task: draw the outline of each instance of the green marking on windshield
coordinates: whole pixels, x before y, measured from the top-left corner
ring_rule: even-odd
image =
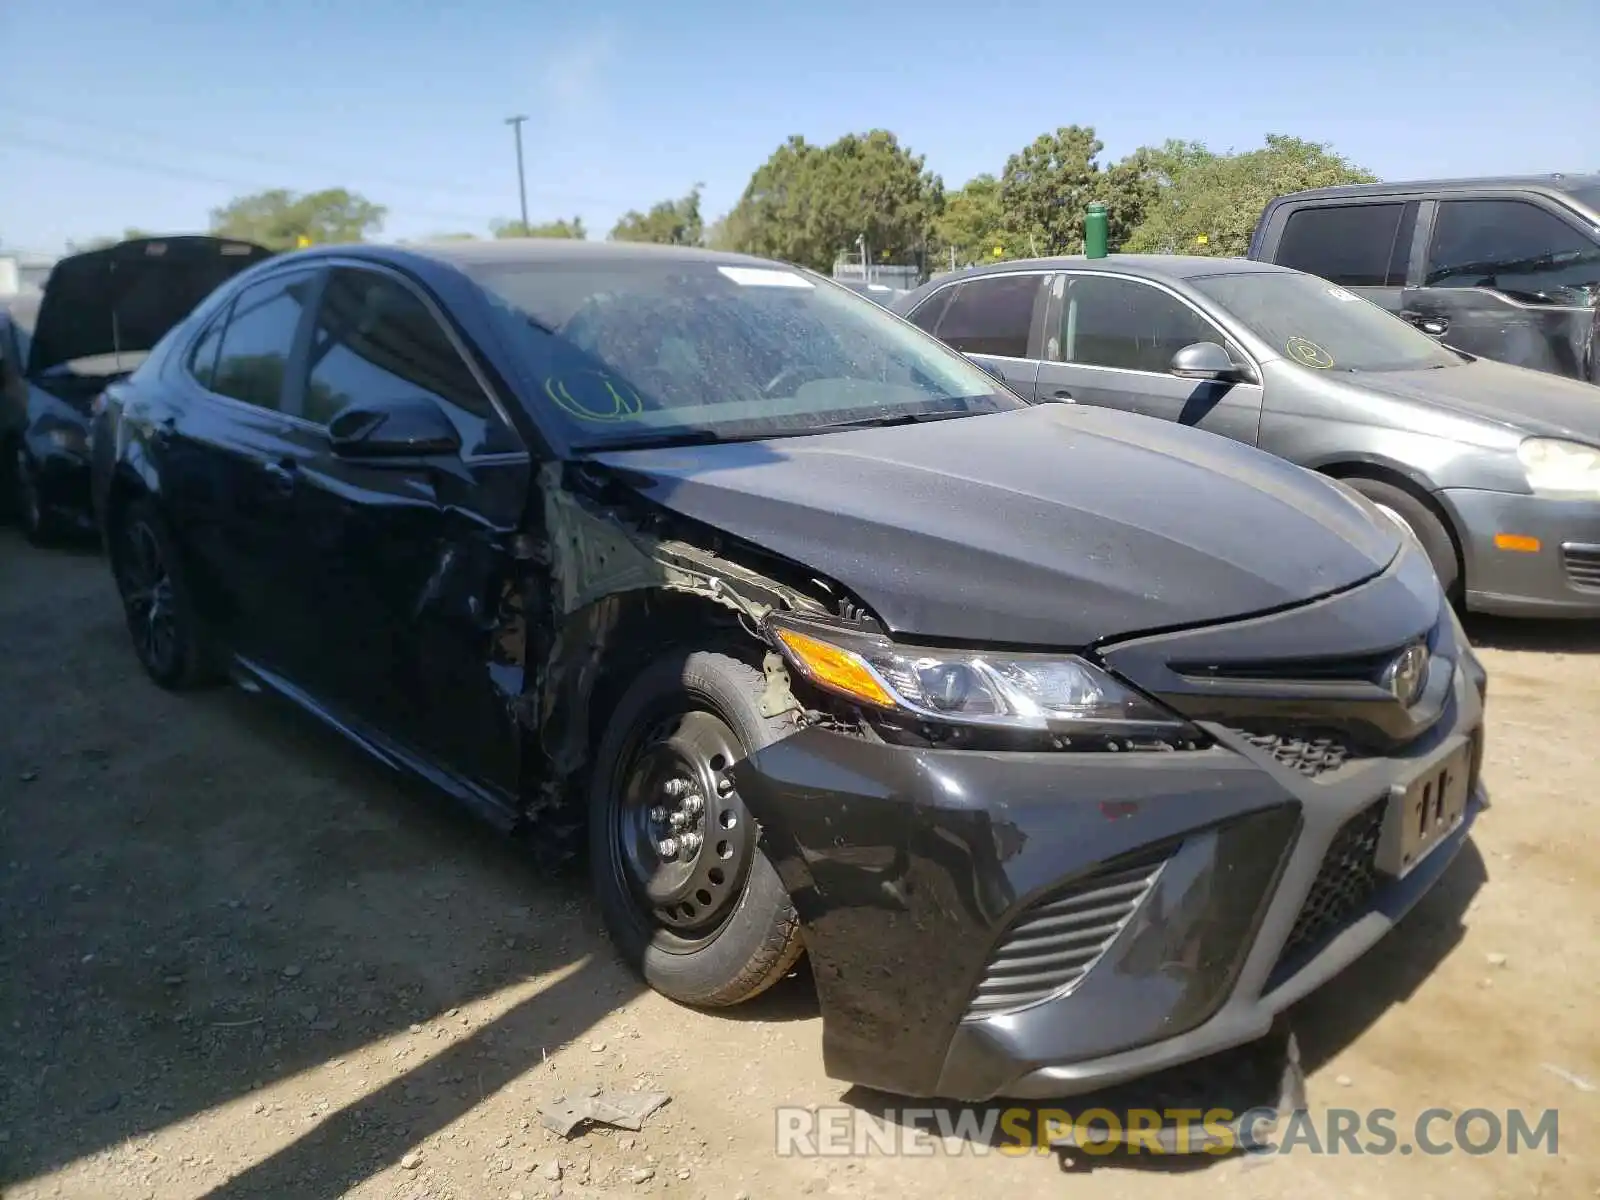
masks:
[[[544,393],[559,407],[576,418],[587,422],[616,423],[631,421],[644,413],[643,399],[631,388],[598,371],[580,372],[568,377],[551,377],[544,382]]]
[[[1330,353],[1315,343],[1302,337],[1296,336],[1288,339],[1286,346],[1286,353],[1297,362],[1316,369],[1331,369],[1334,365],[1334,359]]]

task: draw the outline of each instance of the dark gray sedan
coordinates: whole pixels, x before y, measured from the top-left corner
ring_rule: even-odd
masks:
[[[1311,275],[1256,262],[1199,257],[1114,255],[1104,259],[1062,258],[1005,263],[939,278],[893,303],[890,308],[978,360],[1026,398],[1112,407],[1191,425],[1254,445],[1349,483],[1414,532],[1447,590],[1466,609],[1512,615],[1600,617],[1600,387],[1485,360],[1451,349],[1348,290]],[[1149,478],[1138,483],[1160,494],[1163,481]]]

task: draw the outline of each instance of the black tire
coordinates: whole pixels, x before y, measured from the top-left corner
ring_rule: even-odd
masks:
[[[220,657],[204,629],[183,571],[177,545],[154,503],[147,496],[129,502],[113,520],[110,551],[111,564],[137,657],[148,675],[160,686],[171,691],[184,691],[214,683],[221,677]]]
[[[702,1007],[729,1006],[755,997],[789,972],[803,951],[797,914],[775,870],[758,845],[759,830],[722,772],[736,760],[782,737],[792,727],[762,715],[757,704],[765,683],[761,671],[726,654],[682,650],[655,661],[632,681],[611,716],[597,753],[589,804],[590,864],[593,886],[614,945],[654,989],[679,1002]],[[675,815],[682,817],[697,796],[705,806],[688,831],[704,835],[696,853],[654,860],[656,897],[646,896],[641,878],[653,864],[642,848],[667,827],[648,814],[676,801],[670,785],[680,778],[693,787]],[[693,891],[709,875],[715,882]],[[688,900],[679,906],[669,894]]]
[[[8,482],[11,490],[9,504],[27,540],[35,546],[46,547],[52,545],[58,540],[59,532],[51,515],[44,507],[36,482],[35,472],[31,457],[22,443],[17,441],[9,450]]]
[[[1446,594],[1454,603],[1460,600],[1462,566],[1455,542],[1446,526],[1429,505],[1407,490],[1386,482],[1354,476],[1343,481],[1377,505],[1400,519],[1411,531],[1426,552]]]

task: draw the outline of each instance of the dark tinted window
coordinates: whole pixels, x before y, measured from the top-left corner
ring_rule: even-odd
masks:
[[[193,348],[188,361],[189,371],[198,382],[209,389],[213,387],[217,358],[226,322],[225,315],[212,322]]]
[[[944,287],[922,302],[908,319],[922,329],[930,333],[934,332],[941,317],[958,289],[959,285]]]
[[[229,314],[213,376],[208,385],[212,391],[245,402],[272,409],[281,409],[286,369],[304,307],[304,297],[312,278],[304,274],[286,278],[280,277],[253,284],[239,293]]]
[[[1430,249],[1426,281],[1430,287],[1489,287],[1529,304],[1586,305],[1600,288],[1600,241],[1533,203],[1515,200],[1444,201],[1439,207]]]
[[[1035,301],[1040,291],[1042,277],[1038,275],[1015,275],[972,279],[962,283],[939,321],[936,332],[940,339],[961,352],[1021,358],[1026,357]]]
[[[1301,208],[1289,215],[1274,262],[1348,286],[1400,286],[1403,282],[1403,254],[1401,278],[1390,279],[1390,268],[1401,227],[1404,203],[1393,203]]]
[[[1070,275],[1062,308],[1060,351],[1061,360],[1080,364],[1161,373],[1166,373],[1177,350],[1196,342],[1210,341],[1226,345],[1224,335],[1181,300],[1151,285],[1110,276]]]
[[[310,367],[302,415],[325,425],[340,409],[355,401],[379,403],[427,394],[480,421],[493,416],[493,407],[444,330],[422,300],[404,284],[382,273],[336,268],[324,289],[310,351]]]

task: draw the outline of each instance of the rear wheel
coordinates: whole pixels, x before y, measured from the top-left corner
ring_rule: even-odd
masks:
[[[759,994],[789,971],[802,952],[797,915],[775,869],[758,846],[758,831],[726,772],[734,763],[788,732],[782,722],[762,716],[757,705],[764,678],[755,668],[721,653],[687,652],[667,656],[643,671],[626,691],[611,718],[599,749],[590,800],[590,858],[595,892],[615,945],[653,988],[680,1002],[707,1007],[733,1005]]]
[[[1370,500],[1388,517],[1413,535],[1425,550],[1446,594],[1454,602],[1458,601],[1461,588],[1462,568],[1454,540],[1444,523],[1427,504],[1408,491],[1383,481],[1354,477],[1343,481]]]
[[[175,543],[154,504],[147,497],[130,502],[115,524],[111,553],[113,570],[134,648],[142,666],[157,684],[171,690],[185,690],[213,681],[216,677],[215,657],[206,638],[181,569]]]
[[[48,545],[56,539],[57,531],[49,513],[44,505],[38,484],[35,465],[25,446],[19,442],[13,447],[9,473],[12,492],[11,506],[27,539],[35,545]]]

